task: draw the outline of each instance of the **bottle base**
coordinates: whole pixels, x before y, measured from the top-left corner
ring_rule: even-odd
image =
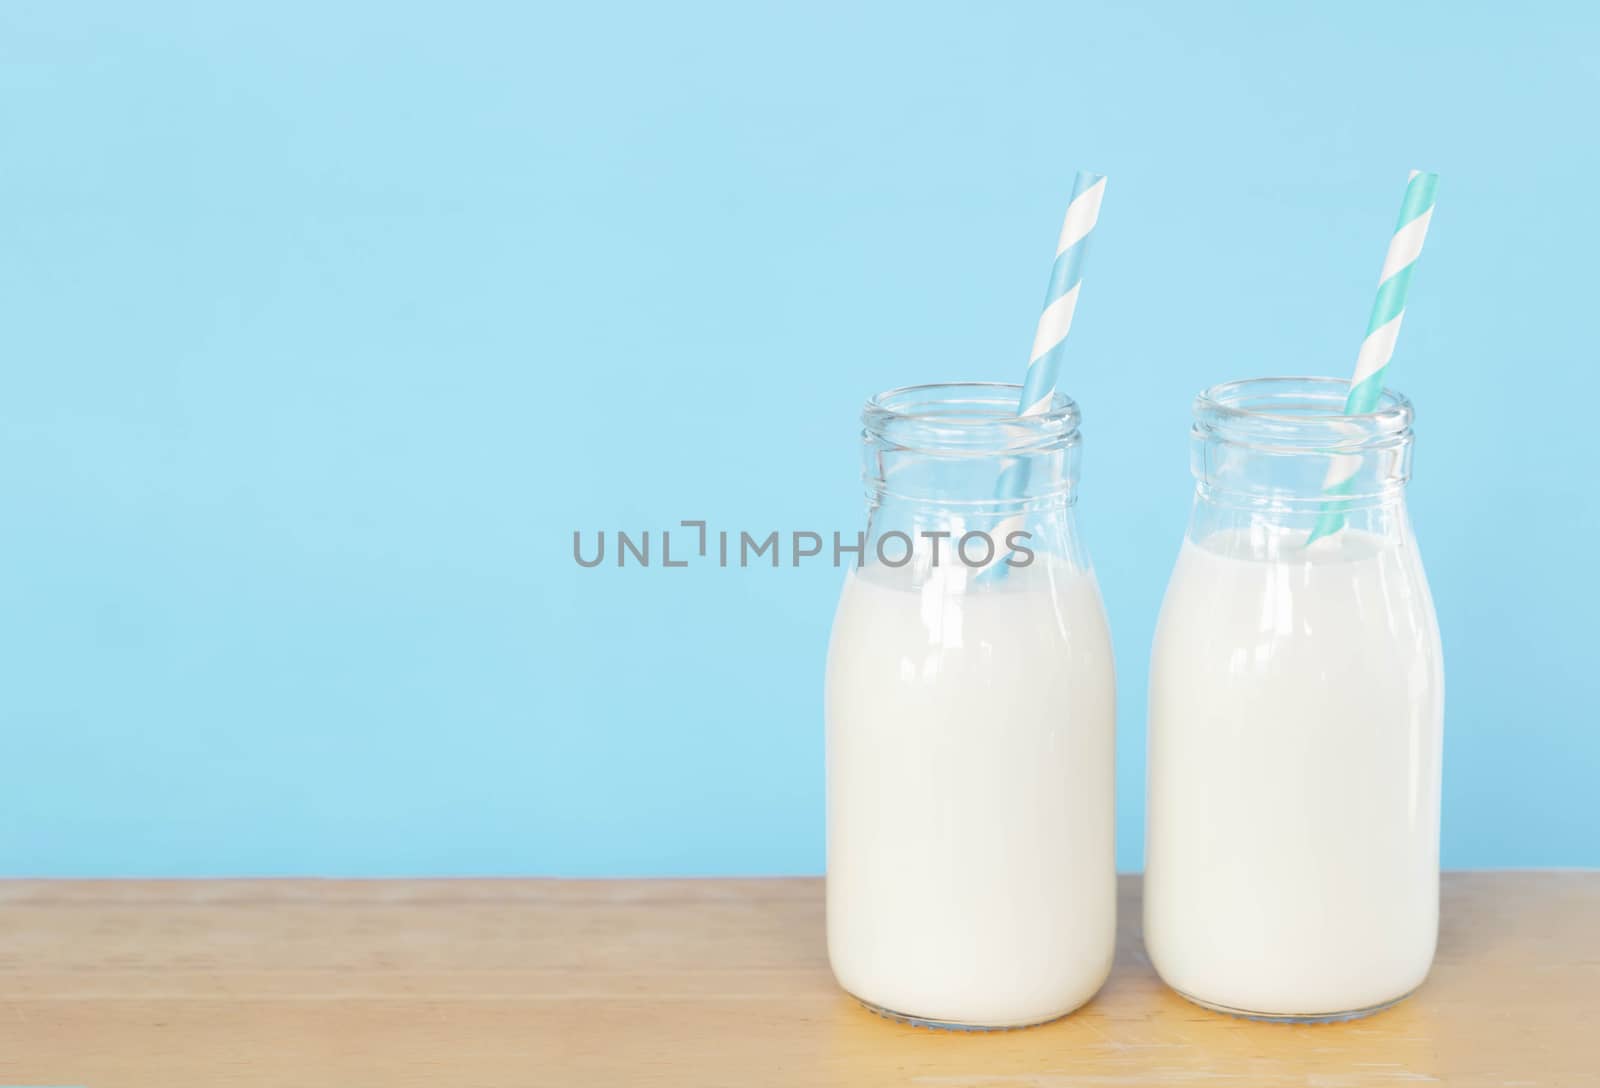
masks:
[[[1071,1009],[1036,1020],[1027,1020],[1013,1024],[982,1024],[943,1020],[918,1016],[889,1009],[851,994],[852,998],[868,1011],[887,1020],[929,1030],[971,1033],[985,1033],[1015,1031],[1050,1023],[1063,1018],[1075,1010]]]
[[[1207,1001],[1173,987],[1173,992],[1193,1004],[1209,1010],[1248,1020],[1267,1023],[1304,1024],[1338,1023],[1362,1019],[1391,1008],[1410,997],[1415,988],[1389,1000],[1359,1009],[1329,1013],[1291,1014],[1268,1013],[1235,1008]]]

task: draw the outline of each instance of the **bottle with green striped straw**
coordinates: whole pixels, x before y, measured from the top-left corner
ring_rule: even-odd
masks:
[[[1411,171],[1396,227],[1389,244],[1377,293],[1344,408],[1346,415],[1367,414],[1378,405],[1387,369],[1392,358],[1404,315],[1412,274],[1420,256],[1434,207],[1438,174]],[[1324,482],[1324,492],[1332,497],[1347,493],[1360,458],[1336,457]],[[1332,500],[1324,506],[1307,544],[1342,529],[1346,515],[1338,502]]]
[[[1409,178],[1354,377],[1263,377],[1222,382],[1199,393],[1193,403],[1189,465],[1195,483],[1189,517],[1152,639],[1147,703],[1144,940],[1150,964],[1170,988],[1196,1005],[1248,1018],[1298,1023],[1352,1020],[1389,1008],[1423,985],[1438,945],[1445,667],[1439,623],[1407,505],[1414,440],[1410,400],[1384,385],[1434,204],[1436,176],[1416,172]]]

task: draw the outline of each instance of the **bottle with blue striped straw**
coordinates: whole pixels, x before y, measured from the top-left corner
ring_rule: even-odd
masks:
[[[1115,944],[1114,791],[1115,678],[1106,616],[1074,515],[1081,438],[1077,406],[1055,387],[1061,349],[1076,306],[1084,241],[1098,212],[1101,179],[1085,176],[1071,205],[1025,383],[956,383],[906,387],[872,397],[861,416],[868,518],[836,611],[828,657],[825,703],[827,750],[827,934],[830,963],[842,988],[882,1016],[922,1026],[964,1030],[1023,1027],[1063,1016],[1087,1001],[1106,978]],[[998,566],[1007,576],[985,581]]]

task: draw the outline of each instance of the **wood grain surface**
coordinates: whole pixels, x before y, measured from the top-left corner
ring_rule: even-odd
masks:
[[[864,1011],[836,988],[826,964],[820,880],[0,882],[0,1084],[145,1088],[284,1086],[921,1086],[925,1088],[1067,1088],[1128,1085],[1489,1086],[1600,1085],[1600,872],[1448,873],[1438,956],[1431,978],[1411,1000],[1366,1020],[1340,1025],[1280,1026],[1237,1020],[1192,1006],[1162,988],[1141,948],[1137,878],[1122,878],[1117,967],[1096,1000],[1064,1021],[1024,1031],[986,1034],[936,1033],[891,1023]]]

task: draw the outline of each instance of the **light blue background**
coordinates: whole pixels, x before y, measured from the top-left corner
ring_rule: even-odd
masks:
[[[1186,435],[1191,394],[1230,376],[1350,371],[1408,167],[1442,173],[1438,213],[1414,286],[1393,380],[1419,405],[1413,511],[1437,599],[1449,662],[1444,860],[1450,866],[1600,865],[1595,472],[1596,104],[1596,9],[1375,3],[1210,5],[679,5],[99,4],[0,7],[0,768],[0,874],[816,873],[823,863],[820,682],[838,574],[829,568],[580,571],[569,558],[572,529],[658,529],[695,516],[731,529],[857,528],[856,411],[870,391],[916,381],[1020,375],[1072,172],[1086,166],[1111,176],[1064,381],[1086,412],[1082,516],[1112,616],[1120,667],[1119,864],[1141,865],[1145,664],[1155,616],[1189,505]]]

